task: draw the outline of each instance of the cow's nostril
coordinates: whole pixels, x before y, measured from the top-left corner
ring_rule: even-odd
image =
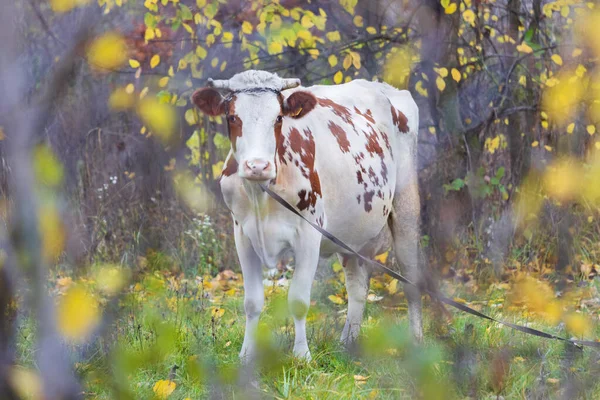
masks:
[[[258,159],[252,159],[245,162],[245,169],[250,173],[254,175],[261,175],[266,172],[268,172],[271,168],[271,164],[269,161]]]

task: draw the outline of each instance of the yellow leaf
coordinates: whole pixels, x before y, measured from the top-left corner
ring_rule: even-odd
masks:
[[[345,303],[344,299],[337,295],[329,295],[328,298],[330,301],[336,304],[341,305]]]
[[[385,264],[389,255],[389,251],[387,251],[385,252],[380,254],[376,256],[375,255],[375,260],[379,261],[380,263]]]
[[[569,160],[559,160],[548,167],[545,172],[543,180],[544,187],[548,195],[560,201],[567,201],[578,195],[581,191],[581,178],[584,174],[578,164]]]
[[[524,53],[532,53],[533,51],[533,49],[526,43],[524,42],[522,43],[516,47],[517,51]]]
[[[354,375],[354,380],[357,385],[360,385],[365,384],[369,377],[367,377],[360,375]]]
[[[539,143],[539,141],[536,141],[532,142],[531,146],[535,148],[536,147],[538,147]]]
[[[225,309],[219,307],[215,307],[211,309],[211,316],[212,318],[217,319],[221,318],[224,314],[225,313]]]
[[[36,180],[40,183],[48,186],[55,187],[61,184],[64,176],[64,170],[63,166],[50,147],[43,145],[37,145],[33,152],[33,168]]]
[[[65,295],[60,298],[57,308],[57,326],[60,333],[69,340],[76,342],[82,342],[92,333],[100,321],[100,313],[97,300],[81,286],[75,286],[67,291]]]
[[[129,66],[130,64],[131,68],[139,68],[140,66],[140,65],[139,61],[132,59],[129,60]]]
[[[586,317],[581,314],[576,313],[572,313],[565,318],[565,321],[567,329],[570,333],[578,337],[582,337],[588,334],[591,330],[591,326],[590,322]]]
[[[434,68],[439,75],[443,78],[444,78],[448,76],[448,72],[447,68],[443,67],[441,68]]]
[[[551,57],[552,61],[558,65],[562,67],[563,61],[561,56],[557,54],[553,54]]]
[[[167,141],[171,136],[175,127],[177,118],[176,114],[172,107],[168,104],[160,103],[157,99],[150,96],[151,97],[144,97],[139,103],[137,109],[138,114],[145,126],[148,126],[150,130],[158,135],[163,141]]]
[[[464,20],[471,25],[474,26],[475,17],[475,13],[470,9],[468,9],[464,11],[462,15]]]
[[[6,136],[4,130],[2,126],[0,126],[0,141],[4,140],[5,138],[6,140]]]
[[[224,162],[222,161],[220,161],[213,165],[212,166],[213,179],[218,179],[221,175],[223,168]]]
[[[578,48],[575,48],[572,53],[572,57],[575,58],[576,58],[582,54],[582,50]]]
[[[358,15],[354,17],[353,20],[354,25],[358,27],[362,27],[364,24],[363,17],[359,15]]]
[[[117,294],[125,285],[127,278],[126,270],[117,266],[108,265],[98,269],[95,275],[95,279],[99,289],[103,292],[111,296]]]
[[[187,109],[184,115],[184,117],[186,121],[190,126],[198,123],[197,116],[195,110],[190,108],[191,109]]]
[[[341,36],[339,32],[340,31],[332,31],[326,33],[326,38],[331,42],[336,42],[341,40]]]
[[[369,34],[373,34],[372,35],[377,33],[377,31],[374,27],[370,26],[366,28],[366,30]]]
[[[270,55],[281,53],[283,50],[282,44],[280,42],[276,42],[274,41],[270,43],[268,47],[268,51]]]
[[[396,279],[392,279],[387,288],[387,290],[390,295],[392,295],[398,292],[398,280]]]
[[[165,87],[168,83],[170,78],[168,76],[161,78],[159,81],[159,87]]]
[[[39,375],[33,370],[28,369],[18,366],[14,366],[8,372],[7,377],[11,385],[11,388],[15,390],[20,399],[43,399],[44,397],[42,390],[42,382]]]
[[[128,93],[127,88],[123,88],[121,87],[112,92],[109,98],[108,103],[110,108],[116,111],[123,111],[133,107],[136,98],[132,95],[133,91],[129,92]]]
[[[436,85],[438,89],[440,92],[444,90],[446,86],[444,79],[442,77],[438,76],[436,79]]]
[[[567,126],[567,132],[568,134],[572,134],[574,130],[575,124],[576,123],[572,123]]]
[[[245,34],[251,34],[253,30],[253,27],[251,23],[247,21],[244,21],[242,24],[242,32]]]
[[[342,82],[343,77],[343,73],[340,71],[339,71],[333,76],[334,83],[339,84]]]
[[[154,29],[150,28],[147,28],[145,32],[144,38],[146,42],[155,38],[155,33]]]
[[[518,81],[521,86],[526,87],[527,83],[527,79],[525,75],[521,75],[519,78],[519,81]]]
[[[546,89],[543,94],[542,99],[543,108],[547,113],[550,120],[557,123],[561,127],[565,125],[568,121],[572,121],[585,90],[581,79],[573,79],[573,70],[563,70],[556,76],[556,83]]]
[[[64,13],[69,11],[76,7],[81,6],[87,4],[89,0],[50,0],[50,5],[53,11],[57,13]]]
[[[333,54],[328,57],[328,61],[331,67],[333,67],[338,64],[338,59],[336,55]]]
[[[160,62],[160,55],[156,54],[151,58],[150,63],[151,68],[155,68]]]
[[[428,92],[426,88],[424,87],[423,86],[423,82],[424,81],[420,80],[416,83],[415,88],[415,90],[422,96],[427,98],[428,96]]]
[[[398,51],[392,52],[384,66],[383,77],[384,81],[395,87],[402,89],[403,88],[407,88],[409,77],[413,60],[413,56],[412,49],[408,46],[396,49]]]
[[[594,135],[596,131],[596,129],[595,125],[588,125],[586,128],[587,131],[589,135]]]
[[[345,57],[343,61],[343,66],[344,70],[347,70],[352,64],[352,57],[350,53],[348,53]]]
[[[456,3],[452,3],[448,5],[449,6],[445,8],[445,13],[449,15],[454,13],[457,9],[457,5]]]
[[[452,68],[451,73],[453,79],[457,82],[459,82],[461,79],[461,75],[459,71],[455,68]]]
[[[361,65],[361,57],[359,53],[355,52],[350,52],[350,54],[352,58],[352,64],[356,69],[360,69]]]
[[[153,391],[158,399],[166,399],[172,394],[176,387],[176,383],[172,381],[168,380],[160,380],[155,383],[153,387]]]
[[[92,68],[102,72],[109,72],[105,70],[112,70],[118,68],[127,61],[128,48],[126,43],[122,36],[114,32],[109,32],[94,40],[87,49],[86,53],[88,62]]]
[[[354,15],[354,9],[358,1],[359,0],[340,0],[340,3],[345,10],[352,15]]]
[[[207,58],[206,57],[207,55],[207,51],[202,46],[198,45],[195,52],[197,56],[201,59]]]
[[[312,19],[306,14],[301,18],[301,24],[303,27],[308,29],[314,26],[314,23]]]

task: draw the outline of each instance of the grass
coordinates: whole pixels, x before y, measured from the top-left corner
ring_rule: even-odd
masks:
[[[600,398],[598,351],[589,349],[575,350],[560,342],[533,337],[452,310],[452,320],[446,321],[437,315],[429,302],[425,303],[425,344],[414,346],[409,337],[405,303],[401,293],[386,296],[382,301],[368,304],[361,336],[361,352],[357,355],[349,355],[338,341],[344,321],[346,305],[333,304],[327,296],[338,292],[341,284],[335,276],[314,283],[313,304],[309,313],[308,333],[313,360],[307,363],[292,357],[293,323],[287,312],[286,288],[267,287],[267,300],[259,331],[262,358],[255,373],[261,398],[294,399],[331,399],[348,398],[381,399],[440,398],[557,398],[571,392],[582,398]],[[243,295],[240,276],[236,274],[218,277],[206,277],[203,283],[195,277],[184,277],[156,271],[131,288],[118,304],[119,312],[108,333],[87,346],[69,346],[78,373],[84,382],[86,398],[95,399],[131,398],[150,399],[155,397],[155,384],[162,380],[170,380],[177,384],[169,399],[201,399],[219,395],[225,398],[246,398],[247,388],[237,386],[240,369],[237,356],[242,344],[244,328]],[[484,312],[518,323],[526,323],[560,335],[566,335],[563,328],[524,319],[522,312],[499,314],[502,309],[486,302],[478,303],[467,288],[454,288],[454,296],[466,298]],[[33,365],[34,334],[30,320],[19,327],[19,362],[25,365]],[[507,292],[501,289],[492,289],[478,299],[505,299]],[[600,337],[600,330],[596,325],[592,337]]]

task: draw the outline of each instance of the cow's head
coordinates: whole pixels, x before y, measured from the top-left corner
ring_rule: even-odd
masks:
[[[238,163],[238,175],[249,180],[263,181],[273,179],[276,175],[275,160],[277,139],[281,139],[281,130],[284,118],[301,118],[310,112],[316,104],[316,99],[311,93],[299,90],[294,92],[284,102],[283,90],[294,88],[300,85],[300,79],[284,79],[268,72],[251,70],[236,75],[228,80],[208,80],[208,86],[194,92],[191,99],[201,111],[212,116],[225,115],[234,156]]]

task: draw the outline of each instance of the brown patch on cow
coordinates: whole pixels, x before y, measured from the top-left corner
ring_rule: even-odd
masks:
[[[346,133],[343,128],[336,124],[332,121],[329,121],[328,126],[333,135],[335,136],[338,144],[342,152],[345,153],[349,152],[350,143],[347,138]]]
[[[391,111],[394,125],[398,128],[400,132],[404,133],[408,133],[409,131],[408,125],[408,120],[406,116],[399,110],[395,109],[394,106],[391,106]]]
[[[384,184],[388,182],[388,171],[387,166],[383,159],[381,161],[381,176]]]
[[[301,118],[309,113],[313,110],[317,102],[317,100],[313,94],[309,92],[305,91],[296,91],[290,95],[285,103],[284,110],[285,115],[297,119]]]
[[[348,108],[333,101],[329,99],[318,98],[318,104],[322,107],[327,107],[331,109],[335,115],[339,116],[344,122],[350,124],[354,129],[354,125],[352,119],[352,114]]]
[[[299,156],[302,165],[296,164],[300,169],[303,176],[310,181],[311,191],[301,190],[298,194],[301,200],[297,203],[297,207],[302,210],[312,207],[311,213],[314,213],[317,197],[322,197],[320,181],[319,175],[315,169],[315,145],[314,138],[310,129],[304,129],[304,138],[297,128],[292,127],[289,132],[288,136],[289,142],[289,155],[291,161],[291,153],[295,154]]]
[[[355,112],[359,115],[363,117],[368,121],[373,124],[375,124],[375,121],[373,117],[372,113],[370,109],[367,109],[365,113],[363,113],[356,107],[354,107]]]
[[[374,196],[375,192],[373,191],[369,191],[364,193],[364,207],[366,212],[370,212],[372,209],[372,200]]]
[[[385,218],[388,214],[387,204],[386,206],[384,203],[383,208],[383,215]]]
[[[238,172],[238,164],[236,160],[233,156],[230,156],[227,161],[226,167],[225,168],[222,172],[222,176],[225,177],[230,176]]]
[[[377,155],[383,159],[383,149],[379,143],[379,140],[376,132],[371,125],[370,127],[371,131],[370,133],[364,132],[366,137],[367,141],[365,148],[372,156]]]
[[[360,170],[355,171],[357,172],[357,182],[358,184],[362,184],[363,183],[363,179],[362,174]]]
[[[380,130],[380,134],[384,141],[385,145],[393,159],[393,154],[392,149],[390,144],[388,134],[383,131]]]
[[[226,110],[226,105],[224,100],[222,96],[216,89],[212,88],[202,88],[195,91],[192,96],[192,102],[204,113],[211,116],[215,116],[224,114]]]

